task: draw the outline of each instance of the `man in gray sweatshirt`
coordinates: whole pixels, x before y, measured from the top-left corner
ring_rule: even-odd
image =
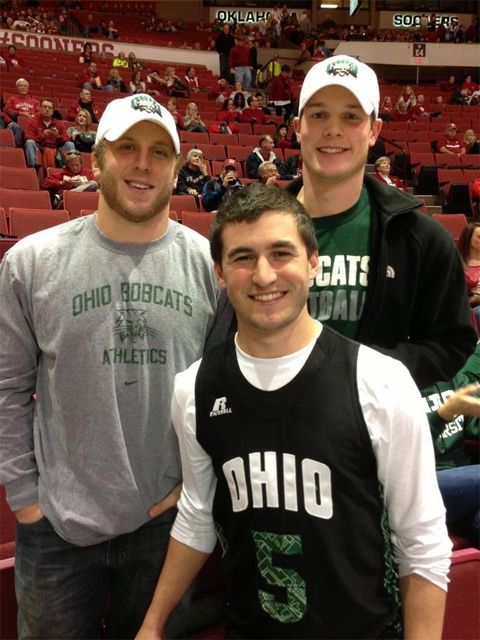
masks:
[[[148,95],[141,94],[110,102],[99,124],[92,166],[101,190],[97,213],[27,237],[9,251],[0,266],[0,334],[3,340],[0,361],[0,482],[6,486],[7,499],[17,518],[16,575],[20,638],[98,638],[108,595],[107,637],[132,639],[143,620],[162,565],[181,481],[178,445],[169,417],[174,375],[202,356],[203,348],[224,338],[230,317],[214,277],[207,240],[168,219],[169,203],[179,167],[180,144],[172,116]]]

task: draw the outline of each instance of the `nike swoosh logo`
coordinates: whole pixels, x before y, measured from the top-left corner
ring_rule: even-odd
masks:
[[[138,380],[134,381],[125,381],[125,386],[129,386],[133,384],[135,384],[139,382]]]

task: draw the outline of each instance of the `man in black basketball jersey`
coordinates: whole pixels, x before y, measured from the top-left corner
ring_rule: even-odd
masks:
[[[226,636],[232,638],[398,638],[439,640],[441,633],[451,545],[446,532],[443,506],[436,481],[433,450],[421,398],[406,368],[400,362],[345,338],[311,318],[306,306],[310,283],[319,266],[313,223],[303,206],[285,191],[253,184],[232,197],[219,211],[211,231],[211,250],[219,283],[226,289],[238,318],[238,333],[177,376],[171,413],[180,444],[184,484],[166,562],[151,606],[138,637],[144,639],[160,638],[168,614],[205,562],[218,537],[222,545],[227,587],[225,614]]]

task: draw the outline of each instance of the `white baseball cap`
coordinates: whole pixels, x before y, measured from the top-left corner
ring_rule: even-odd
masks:
[[[176,154],[180,154],[180,143],[175,122],[170,112],[150,96],[146,94],[135,94],[135,95],[111,101],[107,106],[98,124],[96,139],[97,144],[104,138],[109,141],[114,141],[121,137],[126,131],[139,122],[150,121],[162,127],[169,135],[173,143]]]
[[[356,98],[367,115],[374,113],[378,118],[380,95],[378,82],[376,74],[370,67],[356,59],[346,55],[338,55],[326,59],[312,67],[305,77],[299,99],[299,116],[310,99],[317,91],[329,86],[340,86],[349,90]]]

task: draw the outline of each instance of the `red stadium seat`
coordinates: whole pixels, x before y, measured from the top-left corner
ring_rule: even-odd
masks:
[[[0,147],[15,147],[15,143],[14,136],[12,130],[7,128],[8,129],[0,129]]]
[[[186,226],[196,231],[207,238],[209,237],[209,230],[215,216],[215,213],[205,212],[182,211],[182,223]]]
[[[70,221],[68,212],[64,210],[44,210],[20,208],[11,208],[9,225],[10,229],[10,235],[20,239],[27,236],[42,230]]]
[[[180,212],[185,210],[192,211],[197,211],[199,207],[198,208],[196,200],[194,195],[182,195],[172,194],[170,201],[170,207],[175,211]]]
[[[474,640],[478,640],[480,625],[480,550],[470,548],[453,552],[450,573],[450,582],[447,597],[442,640]]]
[[[96,211],[98,208],[99,192],[86,192],[88,191],[80,192],[64,190],[64,198],[63,207],[69,212],[70,219],[74,219],[80,216],[81,209],[91,209]]]
[[[0,147],[0,168],[9,167],[20,168],[27,169],[26,163],[25,156],[23,149],[19,148],[4,147]]]
[[[0,188],[0,202],[7,215],[12,207],[24,207],[40,209],[51,209],[50,195],[47,191],[41,190],[34,191],[32,190],[12,189]]]
[[[7,167],[3,166],[0,172],[0,187],[10,189],[38,190],[38,181],[35,169],[31,168],[25,168]]]
[[[0,206],[0,236],[8,236],[9,234],[9,227],[7,219],[4,208]]]
[[[464,228],[467,224],[467,219],[465,215],[461,213],[457,214],[445,214],[433,214],[432,218],[436,220],[446,228],[450,231],[455,242],[458,246],[458,240],[461,233]]]

